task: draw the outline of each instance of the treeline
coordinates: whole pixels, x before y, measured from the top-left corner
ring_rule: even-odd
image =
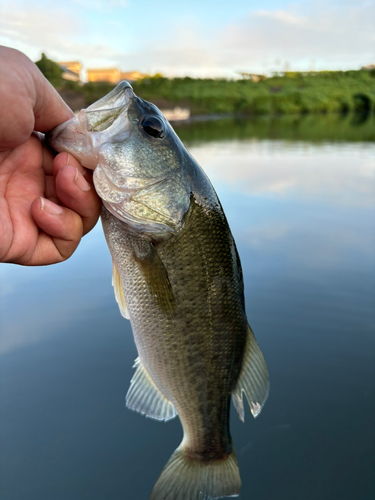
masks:
[[[230,81],[222,79],[193,79],[188,77],[171,79],[163,78],[147,78],[133,84],[136,93],[147,100],[154,101],[160,99],[166,100],[175,105],[184,105],[190,107],[192,114],[218,113],[229,114],[268,115],[309,113],[320,113],[337,112],[344,113],[352,111],[366,112],[375,111],[375,71],[359,71],[303,73],[291,72],[281,76],[275,76],[256,83],[250,80],[242,80]]]
[[[90,82],[83,84],[69,80],[62,79],[63,69],[55,62],[51,60],[42,52],[41,59],[35,62],[35,63],[42,73],[59,92],[65,98],[79,101],[84,106],[88,106],[102,97],[112,90],[116,86],[106,82]]]
[[[351,71],[329,71],[309,73],[289,72],[281,76],[275,76],[256,82],[246,79],[240,80],[177,78],[170,79],[158,75],[142,79],[132,84],[137,95],[164,108],[177,106],[190,108],[191,115],[213,114],[244,115],[268,115],[322,113],[375,112],[375,71],[353,70]],[[36,63],[41,70],[67,101],[73,96],[79,101],[81,107],[88,106],[113,89],[114,85],[105,82],[79,84],[75,82],[62,80],[62,69],[43,54],[41,60]]]

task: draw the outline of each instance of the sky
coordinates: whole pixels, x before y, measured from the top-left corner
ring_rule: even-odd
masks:
[[[123,71],[137,70],[149,74],[160,72],[166,76],[223,77],[233,78],[240,72],[269,74],[275,71],[343,70],[358,69],[362,66],[375,63],[375,0],[302,0],[295,2],[283,0],[232,0],[228,1],[212,0],[152,0],[66,0],[62,2],[47,0],[0,0],[0,43],[23,51],[34,61],[39,59],[42,52],[52,59],[58,61],[79,60],[85,69],[116,67]]]

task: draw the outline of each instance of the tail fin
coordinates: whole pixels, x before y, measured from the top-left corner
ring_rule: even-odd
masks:
[[[188,458],[181,445],[173,454],[164,469],[153,489],[149,500],[205,500],[231,496],[238,496],[241,488],[241,481],[236,457],[234,451],[225,459],[205,462]]]

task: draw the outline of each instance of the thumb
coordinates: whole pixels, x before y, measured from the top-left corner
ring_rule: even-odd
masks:
[[[0,151],[12,149],[26,142],[34,130],[44,132],[71,118],[74,114],[64,102],[57,92],[44,77],[37,67],[29,58],[19,51],[6,47],[0,46],[0,104],[1,110],[0,133]]]

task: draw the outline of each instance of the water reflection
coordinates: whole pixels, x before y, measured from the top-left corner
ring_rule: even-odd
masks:
[[[112,291],[108,277],[112,275],[108,249],[105,244],[100,224],[98,224],[88,238],[84,238],[76,258],[55,266],[28,268],[10,265],[1,265],[0,270],[0,321],[2,334],[0,340],[0,353],[23,347],[54,335],[68,327],[74,318],[87,316],[93,309],[111,301],[109,297]],[[88,272],[89,266],[94,272]]]
[[[258,252],[266,253],[271,258],[277,253],[283,255],[283,263],[299,267],[327,268],[348,265],[359,251],[362,255],[362,263],[370,266],[374,248],[373,215],[375,184],[375,147],[369,143],[343,144],[323,144],[319,146],[303,142],[291,143],[264,140],[215,142],[190,147],[191,152],[205,168],[215,187],[224,205],[231,227],[235,230],[237,244],[244,244]]]
[[[370,143],[342,144],[338,145],[330,143],[316,145],[306,142],[288,142],[277,140],[256,140],[250,141],[230,141],[214,142],[204,145],[190,147],[190,151],[201,163],[216,186],[221,185],[234,191],[259,197],[282,197],[297,201],[299,199],[324,202],[330,205],[338,203],[353,206],[374,206],[375,157],[374,146]]]
[[[242,424],[233,413],[231,423],[243,484],[241,498],[325,500],[374,497],[371,439],[374,426],[374,253],[374,161],[375,155],[373,118],[355,126],[350,118],[326,117],[326,124],[313,123],[313,117],[303,117],[298,124],[258,119],[244,124],[217,123],[192,125],[183,130],[189,148],[210,177],[220,197],[238,245],[244,271],[248,317],[270,368],[271,394],[259,419]],[[54,267],[29,269],[0,265],[1,384],[0,467],[2,499],[57,500],[146,499],[182,433],[177,419],[165,425],[151,421],[125,409],[124,399],[133,371],[131,367],[136,354],[128,322],[121,318],[112,294],[110,257],[98,225],[69,262]],[[306,141],[310,132],[314,142]]]
[[[338,114],[318,115],[299,115],[263,116],[246,119],[242,118],[228,119],[223,119],[211,122],[179,123],[174,126],[184,143],[205,143],[216,140],[241,139],[283,140],[288,142],[301,141],[306,141],[310,143],[335,142],[375,142],[375,116],[371,114],[352,114],[342,115]]]

